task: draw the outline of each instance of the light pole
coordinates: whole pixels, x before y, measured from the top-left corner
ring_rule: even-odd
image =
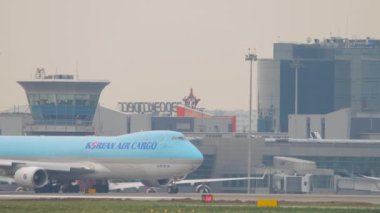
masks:
[[[293,59],[291,64],[290,66],[295,69],[295,104],[294,116],[295,126],[294,125],[295,132],[295,138],[297,138],[297,124],[298,106],[298,69],[302,66],[300,62],[299,57],[298,59],[297,57]]]
[[[250,81],[249,100],[249,125],[248,144],[248,155],[247,164],[248,162],[247,169],[247,179],[248,177],[247,184],[247,193],[250,194],[251,192],[251,180],[250,182],[251,174],[251,146],[252,124],[251,126],[252,120],[252,62],[257,60],[257,55],[253,53],[252,54],[249,47],[248,52],[248,53],[249,54],[245,55],[245,61],[250,61]]]

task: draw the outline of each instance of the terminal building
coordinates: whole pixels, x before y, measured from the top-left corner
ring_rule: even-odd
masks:
[[[357,193],[376,194],[380,193],[377,181],[364,178],[360,175],[380,177],[380,140],[323,140],[278,138],[267,135],[257,135],[252,141],[252,164],[252,176],[260,177],[265,174],[265,178],[261,180],[251,180],[251,190],[256,193]],[[189,133],[188,136],[201,139],[192,142],[204,153],[204,162],[196,172],[190,174],[188,178],[247,177],[248,141],[246,135],[219,134],[205,134]],[[211,184],[211,189],[216,192],[231,193],[242,193],[247,192],[247,181],[230,181]]]
[[[334,37],[321,41],[317,39],[306,44],[284,43],[275,43],[273,49],[273,59],[258,59],[258,89],[259,93],[258,108],[258,131],[265,132],[289,132],[289,137],[300,138],[308,138],[311,131],[320,131],[323,138],[377,138],[380,128],[380,40],[368,38],[364,39],[346,39]],[[297,113],[295,117],[295,65],[297,65],[298,78]],[[344,130],[333,130],[333,127],[343,126]],[[329,134],[326,129],[341,133]],[[335,124],[329,124],[329,120],[333,120]]]

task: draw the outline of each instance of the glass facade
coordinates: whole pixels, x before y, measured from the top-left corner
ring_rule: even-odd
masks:
[[[362,111],[380,111],[380,71],[380,61],[375,61],[367,60],[362,62],[362,66],[361,79],[362,79],[361,94],[362,104],[361,102]]]
[[[334,65],[333,61],[307,60],[301,60],[302,67],[298,69],[298,114],[324,114],[334,111]],[[280,132],[288,132],[288,114],[294,114],[295,106],[295,73],[294,68],[291,67],[291,61],[282,61],[280,69]]]
[[[27,124],[28,134],[33,135],[86,135],[93,134],[92,124],[101,92],[110,81],[74,80],[73,76],[67,75],[55,75],[53,76],[45,76],[45,78],[40,78],[31,80],[17,81],[24,89],[26,93],[32,117],[32,121]],[[57,126],[70,126],[70,128],[57,128]]]
[[[282,43],[274,44],[274,59],[264,59],[258,61],[258,89],[259,93],[258,114],[258,131],[263,132],[288,132],[288,116],[294,113],[295,105],[295,70],[291,65],[293,59],[298,58],[301,65],[298,71],[298,114],[325,114],[345,108],[350,108],[353,113],[360,112],[365,112],[369,113],[380,112],[380,50],[379,46],[370,46],[364,41],[350,41],[350,43],[340,39],[332,39],[323,44],[300,44]]]
[[[345,108],[349,108],[351,104],[351,96],[350,98],[351,90],[351,74],[350,69],[351,71],[351,65],[349,61],[341,60],[336,60],[334,63],[334,76],[335,80],[334,85],[334,109],[336,110]]]
[[[67,125],[91,125],[96,109],[99,98],[99,95],[89,94],[65,94],[43,93],[37,93],[35,94],[31,93],[27,95],[34,122],[36,124],[44,124]]]

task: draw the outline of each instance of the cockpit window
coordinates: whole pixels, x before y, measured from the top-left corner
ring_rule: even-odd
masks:
[[[172,137],[172,140],[182,141],[187,139],[186,138],[182,136],[176,136]]]

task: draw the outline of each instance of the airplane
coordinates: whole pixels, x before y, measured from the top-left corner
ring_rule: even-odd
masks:
[[[246,178],[232,178],[189,180],[184,180],[187,175],[197,169],[203,161],[203,155],[182,133],[173,131],[146,131],[111,137],[97,136],[0,136],[0,180],[14,183],[21,187],[31,189],[38,193],[67,192],[76,193],[80,191],[80,187],[76,182],[81,181],[85,183],[94,182],[90,187],[101,193],[117,189],[134,188],[145,186],[149,188],[160,187],[168,187],[168,193],[178,193],[177,183],[202,183],[196,190],[208,192],[211,190],[204,183],[209,182],[248,179]],[[119,184],[110,182],[110,180],[140,180],[138,182]],[[265,173],[263,177],[249,178],[252,179],[264,179]]]

